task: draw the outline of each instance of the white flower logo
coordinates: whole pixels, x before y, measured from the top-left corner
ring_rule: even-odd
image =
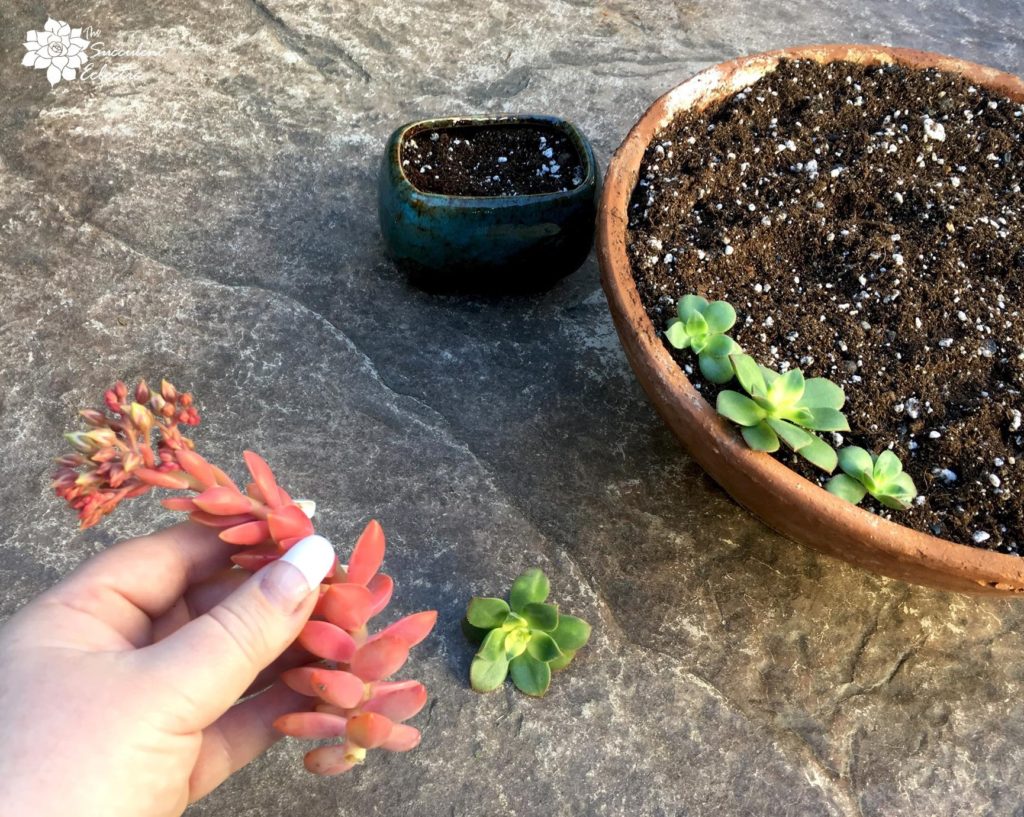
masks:
[[[89,58],[85,50],[90,42],[81,37],[82,28],[71,28],[68,23],[48,18],[43,31],[28,31],[24,45],[27,50],[22,62],[23,66],[46,70],[47,79],[53,87],[62,80],[70,80],[76,79],[76,72]]]

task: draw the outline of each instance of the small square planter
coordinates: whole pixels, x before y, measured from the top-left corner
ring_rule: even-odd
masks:
[[[588,256],[593,241],[598,173],[591,146],[575,125],[557,117],[534,115],[490,115],[424,120],[401,126],[389,137],[379,177],[379,219],[388,254],[421,286],[489,291],[512,291],[538,289],[576,270]],[[502,141],[510,143],[509,156],[500,155]],[[561,153],[556,154],[548,145],[554,144]]]

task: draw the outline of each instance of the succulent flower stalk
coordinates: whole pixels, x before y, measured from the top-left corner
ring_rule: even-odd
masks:
[[[249,450],[243,455],[252,480],[242,491],[224,472],[197,453],[193,442],[182,434],[181,426],[196,426],[200,419],[189,393],[181,393],[165,379],[156,393],[142,380],[132,393],[121,381],[104,394],[105,409],[85,409],[80,413],[89,430],[68,433],[66,438],[73,450],[59,458],[52,487],[78,514],[83,528],[90,527],[115,509],[121,501],[161,487],[190,493],[161,500],[165,508],[188,513],[194,522],[219,530],[219,539],[240,548],[231,559],[241,568],[254,571],[277,558],[302,538],[314,533],[311,502],[293,499],[278,484],[267,462]],[[286,735],[311,739],[341,738],[338,744],[316,748],[306,754],[306,768],[321,775],[339,774],[364,761],[368,749],[407,751],[419,744],[420,732],[403,722],[417,713],[426,702],[426,689],[417,681],[388,681],[403,665],[411,649],[428,635],[436,622],[436,610],[410,615],[371,635],[366,624],[385,609],[392,597],[393,579],[379,572],[385,552],[384,531],[372,520],[359,538],[347,565],[336,564],[322,585],[315,612],[298,639],[319,661],[281,676],[292,689],[311,697],[311,709],[281,717],[274,725]]]

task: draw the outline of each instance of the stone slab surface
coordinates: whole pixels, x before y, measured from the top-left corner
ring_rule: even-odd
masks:
[[[437,635],[416,651],[408,671],[431,688],[422,748],[406,756],[380,757],[344,779],[318,780],[301,771],[299,745],[285,741],[189,812],[199,817],[370,815],[842,815],[1024,815],[1022,606],[934,592],[861,573],[779,538],[735,506],[681,452],[637,387],[615,337],[592,262],[544,295],[503,299],[434,296],[412,289],[382,254],[375,218],[375,175],[384,141],[398,123],[430,115],[513,110],[557,113],[577,121],[593,140],[602,165],[650,100],[703,66],[743,53],[814,41],[876,41],[943,51],[1017,72],[1024,70],[1024,27],[1018,1],[655,0],[413,0],[407,3],[291,0],[82,2],[51,9],[37,2],[6,0],[0,10],[0,517],[0,616],[6,616],[92,552],[172,519],[145,502],[82,534],[47,490],[49,463],[78,406],[91,402],[112,379],[167,376],[196,394],[206,419],[195,436],[208,456],[238,475],[244,446],[262,451],[295,493],[319,500],[321,531],[346,546],[371,515],[389,532],[388,571],[398,579],[395,614],[434,605],[442,612]],[[470,650],[457,629],[468,596],[501,592],[522,567],[546,568],[561,603],[596,623],[593,643],[540,703],[510,690],[480,698],[466,689]],[[97,56],[91,77],[49,87],[42,72],[20,67],[22,32],[41,27],[48,12],[92,29],[107,50],[164,49],[158,56]]]

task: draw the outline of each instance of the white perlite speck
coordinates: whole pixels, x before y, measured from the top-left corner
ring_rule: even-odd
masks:
[[[996,474],[990,473],[987,477],[989,483],[995,488],[999,488],[1001,485],[1001,480]]]
[[[977,544],[981,544],[991,538],[991,536],[988,532],[984,531],[977,531],[972,534],[972,541]]]
[[[946,138],[945,130],[943,125],[926,116],[923,120],[925,137],[940,142],[944,142]]]

